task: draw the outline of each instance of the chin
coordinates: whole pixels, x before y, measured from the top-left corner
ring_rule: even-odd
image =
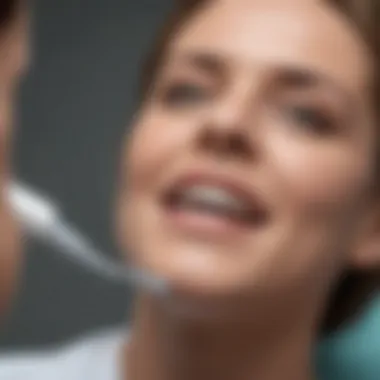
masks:
[[[118,225],[119,231],[118,235],[123,251],[127,253],[127,262],[136,267],[166,282],[170,289],[166,304],[175,312],[199,318],[219,317],[223,313],[233,314],[245,308],[251,303],[246,300],[256,296],[257,289],[266,289],[268,270],[266,260],[252,259],[252,237],[255,241],[255,252],[266,252],[263,246],[266,241],[261,224],[266,225],[264,220],[257,218],[254,222],[255,230],[253,234],[246,226],[237,225],[211,216],[188,214],[178,212],[164,211],[154,202],[147,202],[142,206],[140,202],[130,200],[125,208],[120,208]]]
[[[231,255],[227,255],[226,252],[221,253],[218,249],[196,244],[175,244],[174,241],[171,245],[145,240],[144,244],[130,246],[128,251],[133,253],[130,258],[134,265],[165,281],[169,288],[168,296],[163,298],[163,304],[173,313],[184,318],[207,319],[213,320],[226,314],[233,315],[239,310],[242,298],[251,297],[251,273],[247,273],[247,268],[240,266],[235,260],[235,265],[231,265]]]

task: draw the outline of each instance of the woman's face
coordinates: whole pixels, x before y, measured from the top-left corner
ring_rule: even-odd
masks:
[[[13,108],[20,79],[27,66],[28,58],[27,27],[25,16],[20,14],[18,18],[4,30],[0,30],[0,188],[1,192],[0,199],[0,306],[0,317],[8,304],[9,299],[14,288],[16,273],[18,269],[20,256],[20,236],[10,212],[4,193],[8,182],[10,178],[10,164],[9,159],[11,154],[10,150],[13,119]]]
[[[334,10],[321,1],[301,0],[236,0],[214,2],[197,13],[172,40],[152,91],[136,117],[123,161],[123,178],[119,209],[119,238],[134,263],[168,280],[174,289],[195,299],[219,300],[281,294],[297,291],[307,293],[310,299],[320,296],[326,286],[343,269],[357,261],[356,238],[366,216],[368,194],[374,174],[374,130],[370,115],[368,86],[371,76],[370,60],[363,44],[349,23]]]

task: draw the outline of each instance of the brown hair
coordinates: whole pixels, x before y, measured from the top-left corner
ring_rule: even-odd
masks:
[[[370,299],[380,287],[380,271],[375,269],[374,273],[354,271],[350,271],[344,274],[333,291],[321,326],[321,332],[327,332],[337,329],[344,323],[350,321],[359,314]],[[180,0],[164,26],[155,45],[148,58],[143,69],[141,80],[141,101],[146,97],[161,65],[170,41],[173,37],[200,7],[208,5],[212,0]],[[380,0],[325,0],[342,12],[357,29],[369,47],[375,61],[375,67],[380,69]],[[374,94],[373,98],[375,107],[380,104],[380,80],[375,77],[373,89]]]
[[[7,27],[10,22],[15,18],[18,8],[20,5],[21,0],[0,0],[0,31]]]

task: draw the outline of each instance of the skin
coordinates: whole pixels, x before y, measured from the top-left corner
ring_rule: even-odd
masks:
[[[327,296],[343,271],[350,267],[365,269],[380,264],[377,202],[372,193],[375,176],[375,129],[369,87],[373,73],[371,56],[357,32],[346,19],[326,3],[308,0],[217,1],[203,8],[173,38],[151,94],[136,115],[132,136],[127,142],[122,169],[122,183],[118,208],[119,239],[132,263],[166,280],[172,289],[170,297],[160,298],[141,292],[138,300],[132,339],[126,350],[126,378],[145,379],[302,379],[312,379],[312,355],[319,323],[324,311]],[[173,215],[163,205],[162,196],[180,177],[194,172],[226,178],[241,186],[249,195],[265,204],[269,217],[262,225],[238,229],[215,218],[188,212]]]
[[[10,164],[10,148],[14,121],[13,108],[20,80],[27,66],[28,57],[27,28],[26,15],[20,12],[16,19],[8,25],[0,33],[0,149],[0,185],[2,191],[0,195],[0,229],[1,233],[0,246],[0,317],[8,310],[10,300],[15,289],[16,285],[17,274],[20,268],[21,252],[21,236],[17,225],[11,213],[5,197],[5,189],[10,178],[11,169]]]

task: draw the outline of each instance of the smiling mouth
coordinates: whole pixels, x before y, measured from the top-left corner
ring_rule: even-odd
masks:
[[[270,214],[267,208],[260,202],[256,196],[233,183],[219,178],[203,177],[189,177],[179,181],[166,192],[163,199],[165,209],[173,215],[181,216],[181,221],[186,224],[186,221],[192,220],[192,227],[203,228],[207,230],[211,227],[216,228],[223,233],[223,228],[230,227],[247,229],[262,227],[268,222]]]

